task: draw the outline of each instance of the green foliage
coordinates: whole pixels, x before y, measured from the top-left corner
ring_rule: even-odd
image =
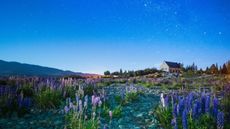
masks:
[[[34,93],[34,91],[32,85],[30,85],[26,84],[28,85],[23,85],[22,87],[17,90],[17,92],[18,94],[23,93],[23,97],[33,97]]]
[[[94,92],[95,88],[93,85],[89,85],[85,87],[84,88],[84,94],[87,95],[93,95],[93,90]]]
[[[116,106],[113,110],[112,110],[107,106],[106,105],[103,109],[103,110],[102,114],[104,116],[102,117],[109,118],[109,111],[112,111],[112,116],[114,118],[121,118],[122,116],[122,111],[123,109],[121,105]]]
[[[104,75],[110,75],[110,71],[106,71],[105,70]]]
[[[134,101],[138,100],[138,96],[139,96],[138,92],[128,92],[130,93],[126,93],[125,100],[126,103],[130,103]]]
[[[171,129],[171,123],[172,117],[173,119],[172,113],[170,108],[164,108],[160,106],[155,109],[155,114],[158,121],[159,121],[161,126],[166,129]]]
[[[113,115],[113,118],[120,118],[122,115],[122,106],[120,105],[118,106],[112,111]]]
[[[113,72],[113,73],[110,74],[112,75],[116,75],[120,77],[127,77],[142,76],[157,73],[155,72],[160,72],[155,68],[146,68],[148,69],[133,71],[127,71],[123,72],[122,70]]]
[[[118,95],[114,95],[116,96],[114,97],[116,102],[119,104],[123,103],[122,102],[122,97]]]
[[[145,82],[139,82],[138,84],[147,88],[150,88],[154,86],[153,84]]]
[[[82,114],[79,112],[71,112],[66,115],[67,127],[69,129],[98,129],[99,127],[99,123],[98,119],[92,119],[94,118],[88,119],[83,118]]]
[[[215,129],[216,125],[215,127],[215,122],[214,118],[207,114],[203,114],[205,115],[202,115],[198,121],[197,120],[196,126],[201,129]]]
[[[27,108],[23,107],[19,107],[17,100],[17,97],[16,96],[12,97],[14,96],[1,96],[0,99],[0,117],[9,117],[14,113],[16,113],[19,117],[23,116],[29,112],[29,110]]]
[[[67,97],[74,98],[75,98],[75,94],[76,92],[75,87],[71,86],[67,86],[64,88],[65,96],[65,97],[69,98]]]
[[[204,114],[199,117],[200,118],[194,119],[191,116],[191,114],[188,114],[188,119],[187,117],[188,123],[188,128],[191,129],[215,129],[216,127],[215,119],[210,115],[208,114]],[[165,129],[171,129],[173,128],[171,124],[171,120],[173,119],[172,113],[172,109],[170,108],[163,108],[162,106],[158,106],[155,110],[155,114],[156,118],[159,122],[161,127],[163,127]],[[177,116],[177,123],[178,129],[182,129],[182,119],[180,115],[178,118]]]
[[[43,90],[36,95],[35,100],[38,107],[42,109],[50,109],[59,107],[61,103],[62,98],[61,93],[61,92],[57,90],[53,90],[48,88],[44,90]]]

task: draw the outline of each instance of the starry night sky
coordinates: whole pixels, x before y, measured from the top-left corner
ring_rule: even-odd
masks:
[[[159,64],[164,60],[181,62],[188,65],[194,62],[202,69],[214,63],[222,64],[230,59],[230,0],[0,0],[0,59],[10,61],[16,61],[35,64],[76,71],[86,72],[101,73],[106,70],[114,71],[122,68],[127,70],[142,69],[149,67],[159,67]]]

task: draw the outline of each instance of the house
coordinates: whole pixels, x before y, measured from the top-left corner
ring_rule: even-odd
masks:
[[[180,73],[181,71],[181,64],[179,63],[173,62],[165,61],[161,64],[160,68],[161,70],[166,72],[173,73]]]

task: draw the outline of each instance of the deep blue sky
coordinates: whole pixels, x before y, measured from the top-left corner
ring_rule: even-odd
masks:
[[[158,67],[160,63],[164,60],[183,62],[186,66],[194,61],[198,66],[203,68],[217,62],[221,64],[230,59],[230,0],[0,0],[0,59],[10,61],[16,61],[53,67],[68,70],[85,72],[102,73],[106,70],[118,70],[121,68],[129,70],[138,69],[143,69],[149,67]]]

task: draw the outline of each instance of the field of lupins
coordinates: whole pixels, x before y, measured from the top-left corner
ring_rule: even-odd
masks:
[[[219,92],[205,92],[174,89],[172,90],[156,89],[152,89],[141,84],[128,81],[122,81],[122,83],[109,83],[99,79],[58,79],[45,79],[35,78],[37,79],[15,80],[14,79],[13,84],[9,83],[0,87],[0,128],[51,128],[82,129],[113,129],[122,128],[120,129],[147,128],[154,129],[158,128],[173,129],[225,129],[230,128],[229,124],[230,118],[230,86],[226,85],[220,88]]]

